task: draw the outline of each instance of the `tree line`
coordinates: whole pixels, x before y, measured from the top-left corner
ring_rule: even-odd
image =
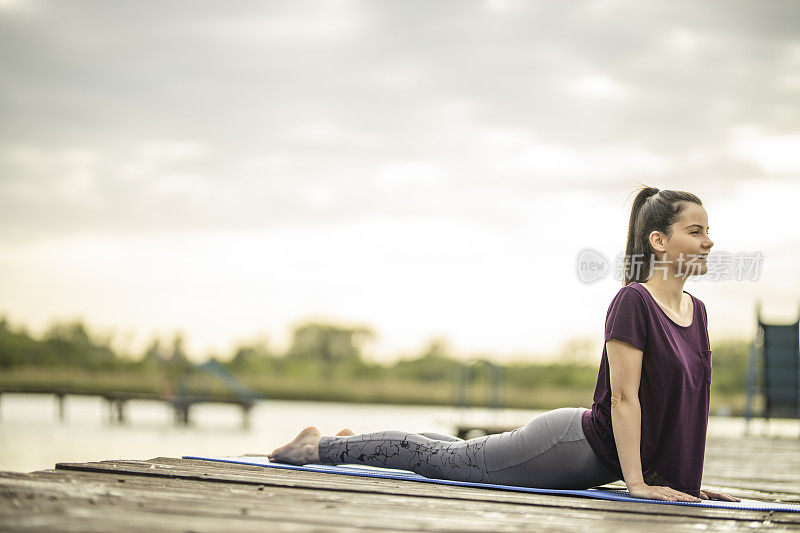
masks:
[[[296,380],[311,379],[330,381],[365,380],[390,380],[426,383],[451,383],[456,379],[480,380],[486,378],[479,373],[464,371],[477,361],[464,361],[450,353],[444,340],[433,340],[420,352],[387,365],[367,360],[364,355],[365,347],[376,336],[372,329],[364,326],[346,327],[316,322],[310,322],[294,327],[289,348],[281,354],[264,342],[238,345],[229,356],[218,362],[234,375],[242,377],[263,376],[278,376]],[[92,334],[82,322],[76,321],[54,324],[38,337],[30,334],[24,327],[13,327],[6,318],[0,318],[0,371],[23,368],[73,369],[87,372],[140,373],[158,374],[167,380],[174,380],[193,366],[180,335],[167,340],[155,338],[139,356],[119,355],[111,346],[111,339]],[[570,360],[542,363],[520,361],[503,365],[492,363],[490,356],[484,356],[483,363],[501,368],[504,382],[507,386],[533,388],[545,386],[592,390],[595,384],[600,356],[599,352],[595,363],[583,363]],[[746,340],[728,340],[715,343],[712,390],[727,393],[740,393],[744,387],[749,346]]]

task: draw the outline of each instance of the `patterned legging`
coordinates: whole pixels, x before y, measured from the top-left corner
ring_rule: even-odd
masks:
[[[322,437],[319,444],[320,462],[324,464],[356,464],[408,470],[431,478],[556,489],[584,489],[605,484],[620,479],[602,464],[586,440],[581,427],[581,415],[586,408],[562,408],[543,413],[530,420],[524,427],[508,432],[466,440],[435,433],[410,433],[398,431],[386,431],[343,437]]]

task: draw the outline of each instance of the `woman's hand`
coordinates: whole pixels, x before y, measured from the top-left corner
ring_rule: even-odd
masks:
[[[737,502],[742,501],[735,497],[722,493],[708,490],[709,489],[701,489],[700,492],[700,497],[703,499],[717,500]]]
[[[628,491],[631,496],[635,498],[650,499],[656,500],[673,501],[700,502],[701,499],[673,489],[667,486],[660,486],[648,485],[644,483],[633,485],[628,485]]]

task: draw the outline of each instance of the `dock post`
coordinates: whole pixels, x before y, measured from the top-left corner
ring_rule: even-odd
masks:
[[[250,413],[252,406],[251,404],[245,404],[241,404],[242,418],[242,430],[249,430],[251,426],[250,423]]]
[[[57,406],[57,416],[60,422],[65,422],[65,394],[61,392],[55,394],[55,398]]]
[[[179,401],[174,403],[175,421],[177,425],[189,426],[190,422],[190,410],[191,402],[185,401]]]
[[[115,403],[116,413],[116,421],[120,424],[124,424],[126,420],[125,412],[126,410],[126,406],[127,402],[123,399],[116,399],[114,403]]]

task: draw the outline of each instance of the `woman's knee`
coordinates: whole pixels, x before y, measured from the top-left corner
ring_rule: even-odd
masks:
[[[423,432],[425,433],[420,433],[420,435],[430,439],[435,440],[449,442],[460,442],[464,440],[454,436],[433,432]]]

